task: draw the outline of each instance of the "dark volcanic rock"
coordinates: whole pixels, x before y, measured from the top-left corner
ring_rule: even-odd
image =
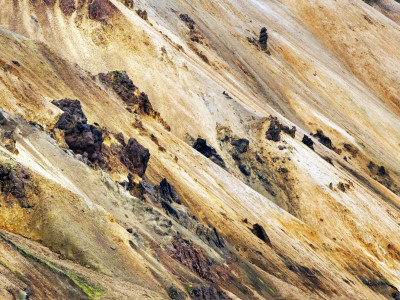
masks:
[[[268,129],[266,133],[266,138],[275,142],[276,142],[280,141],[281,137],[280,134],[282,129],[281,125],[276,117],[270,117],[270,124]]]
[[[28,199],[26,199],[26,189],[30,186],[29,183],[30,175],[23,168],[18,165],[14,165],[10,163],[4,163],[0,165],[0,182],[1,192],[8,196],[10,194],[19,200],[21,207],[26,208],[33,207]]]
[[[102,150],[103,137],[102,132],[92,125],[87,125],[87,120],[82,110],[81,103],[77,100],[63,99],[58,101],[54,100],[52,103],[64,111],[56,125],[56,128],[64,130],[65,136],[65,140],[70,149],[79,154],[84,155],[86,154],[91,162],[96,162],[103,163]]]
[[[149,150],[138,143],[136,139],[130,138],[127,145],[123,148],[120,159],[123,164],[132,172],[142,177],[145,173],[150,156]]]
[[[194,149],[198,151],[206,157],[208,158],[218,165],[225,169],[226,169],[226,166],[223,160],[213,147],[209,145],[205,139],[199,138],[198,138],[193,146]]]
[[[131,108],[136,109],[138,113],[150,114],[153,110],[152,106],[149,100],[147,95],[143,92],[139,94],[138,88],[134,85],[132,81],[128,76],[125,71],[114,71],[106,74],[102,73],[99,74],[99,79],[105,84],[113,88],[114,90],[119,96],[128,106],[132,106]]]
[[[64,14],[68,16],[72,14],[76,9],[75,5],[75,1],[73,0],[59,0],[59,6],[61,10]]]
[[[107,23],[109,19],[113,17],[116,10],[116,7],[108,0],[89,0],[89,4],[88,8],[89,18],[95,20],[100,21],[104,23]]]
[[[165,200],[171,203],[174,202],[178,204],[182,204],[181,203],[180,199],[174,187],[164,178],[160,183],[159,188],[160,192],[160,196]]]
[[[133,9],[134,5],[134,4],[133,0],[124,0],[123,2],[125,6],[129,7],[127,8]]]
[[[267,49],[267,44],[268,38],[267,29],[264,27],[263,27],[260,32],[259,41],[260,44],[262,49],[265,50]]]
[[[191,295],[192,299],[199,300],[230,300],[231,298],[227,296],[225,292],[216,289],[215,287],[211,286],[197,286],[199,287],[194,287],[191,292]]]
[[[171,299],[178,300],[184,300],[185,298],[185,294],[177,289],[175,286],[171,286],[168,290],[168,295]]]
[[[163,208],[167,213],[169,215],[174,218],[174,219],[179,220],[179,216],[177,210],[169,203],[163,200],[161,202]]]
[[[292,126],[292,128],[290,128],[287,126],[282,126],[282,131],[289,135],[293,138],[295,138],[295,134],[297,129],[295,126]]]
[[[317,133],[313,135],[314,137],[319,139],[319,142],[329,149],[334,150],[334,147],[332,146],[332,142],[330,138],[325,135],[324,134],[322,130],[317,130]]]
[[[258,224],[254,224],[253,227],[252,232],[259,238],[268,244],[271,244],[270,240],[265,230],[262,226]]]
[[[171,257],[175,259],[185,266],[198,275],[202,278],[213,282],[213,278],[212,273],[210,267],[212,264],[211,260],[203,253],[194,246],[192,242],[184,239],[179,236],[175,236],[172,245],[172,249],[168,250]]]
[[[146,10],[142,10],[138,9],[140,10],[136,10],[136,12],[138,15],[138,16],[147,21],[148,19],[148,15]]]
[[[233,139],[231,143],[235,148],[235,152],[238,153],[244,153],[248,151],[249,141],[250,140],[244,139]]]
[[[311,138],[310,138],[306,135],[304,135],[302,141],[302,142],[310,148],[314,150],[313,145],[314,144]]]
[[[251,175],[251,171],[249,167],[243,164],[241,164],[239,165],[239,169],[245,176],[249,176]]]
[[[188,28],[193,30],[194,28],[195,23],[193,19],[192,19],[186,14],[180,14],[180,16],[179,16],[181,20],[185,22],[188,27]]]

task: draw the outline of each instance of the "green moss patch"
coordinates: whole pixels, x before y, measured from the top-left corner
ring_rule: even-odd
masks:
[[[32,253],[16,244],[3,235],[1,234],[0,236],[7,242],[15,247],[23,256],[34,260],[38,262],[43,264],[51,270],[67,277],[88,296],[89,299],[98,299],[106,292],[105,288],[98,284],[93,284],[89,282],[87,278],[80,274],[64,268],[53,263]]]

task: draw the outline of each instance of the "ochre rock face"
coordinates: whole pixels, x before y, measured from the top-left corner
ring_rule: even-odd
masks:
[[[353,0],[276,1],[234,0],[208,1],[30,0],[0,1],[0,299],[398,299],[400,286],[398,270],[400,262],[400,108],[399,3],[389,0],[369,1]]]

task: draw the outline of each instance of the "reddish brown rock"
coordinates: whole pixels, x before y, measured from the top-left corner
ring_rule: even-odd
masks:
[[[104,23],[108,23],[108,22],[114,15],[116,11],[116,8],[110,1],[106,0],[90,0],[89,3],[88,9],[89,17],[90,19],[99,21]]]
[[[137,174],[142,178],[145,173],[148,162],[150,158],[150,154],[149,150],[145,148],[134,138],[130,138],[127,144],[122,151],[120,160],[131,172]]]
[[[210,267],[212,263],[210,259],[193,245],[191,241],[186,240],[176,235],[172,243],[172,250],[170,250],[170,256],[188,268],[194,273],[198,275],[202,278],[213,282],[213,278],[212,273]]]
[[[75,5],[75,1],[73,0],[59,0],[59,6],[63,13],[68,16],[72,14],[76,9]]]

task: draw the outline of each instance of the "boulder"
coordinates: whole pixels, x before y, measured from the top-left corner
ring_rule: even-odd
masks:
[[[235,148],[235,152],[240,154],[248,151],[249,141],[250,140],[245,139],[241,138],[243,139],[233,139],[231,143]]]
[[[127,145],[122,149],[121,154],[120,161],[133,173],[138,174],[138,176],[143,177],[147,168],[147,165],[150,158],[150,153],[148,149],[143,147],[136,139],[130,138]]]
[[[270,240],[265,230],[262,226],[258,224],[254,224],[253,227],[252,232],[259,238],[268,244],[271,244]]]
[[[306,135],[304,135],[302,140],[302,144],[303,143],[310,148],[314,150],[313,145],[314,143],[311,138],[310,138]]]
[[[102,132],[92,125],[87,125],[87,119],[82,110],[81,103],[77,100],[63,99],[58,101],[54,100],[52,103],[64,111],[56,125],[56,128],[63,130],[65,137],[65,141],[71,150],[78,154],[85,156],[92,162],[97,162],[101,164],[104,162],[102,155],[102,144],[104,140]]]

